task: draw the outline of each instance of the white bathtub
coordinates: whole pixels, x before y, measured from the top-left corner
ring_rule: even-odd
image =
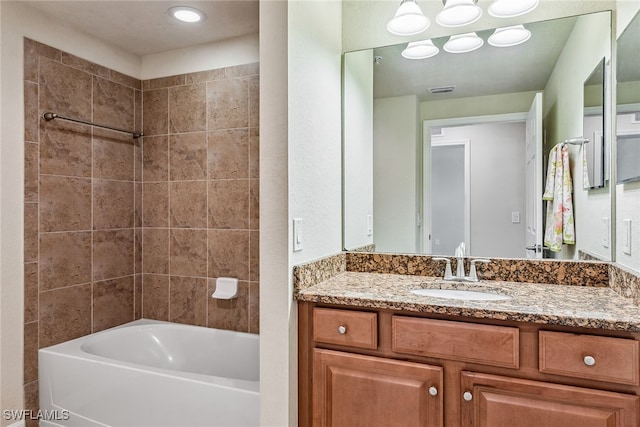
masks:
[[[39,375],[40,409],[55,415],[56,421],[40,421],[41,426],[87,426],[142,427],[259,426],[259,335],[141,319],[131,323],[39,350]]]

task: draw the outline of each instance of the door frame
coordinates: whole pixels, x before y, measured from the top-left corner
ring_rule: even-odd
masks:
[[[470,139],[462,139],[460,140],[453,140],[431,141],[430,150],[434,147],[463,146],[464,150],[464,198],[465,202],[464,211],[464,242],[468,254],[471,250],[471,241],[470,237],[471,231],[470,199]],[[430,219],[433,218],[432,209],[432,204],[429,205],[428,210],[424,209],[425,214],[428,214]],[[432,182],[431,176],[432,169],[429,167],[430,183]],[[431,200],[431,187],[429,187],[429,192],[428,196]]]
[[[430,255],[432,251],[432,242],[431,238],[432,234],[431,211],[431,179],[430,170],[426,172],[426,168],[430,165],[431,155],[430,156],[432,142],[431,137],[431,128],[443,128],[479,124],[492,123],[525,122],[527,117],[528,112],[509,113],[489,115],[427,120],[423,120],[423,144],[422,179],[423,195],[421,220],[422,230],[423,252]],[[469,210],[468,214],[469,222],[468,232],[470,233],[470,224],[471,214],[470,204],[467,204]],[[465,230],[465,240],[470,241],[470,234],[468,239],[467,237],[467,230]],[[467,151],[465,154],[465,163],[469,158]],[[472,249],[468,246],[469,254]],[[470,178],[469,173],[466,178]]]

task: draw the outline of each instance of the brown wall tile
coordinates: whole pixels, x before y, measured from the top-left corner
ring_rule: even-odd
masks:
[[[70,286],[90,282],[91,278],[91,232],[81,232],[45,233],[40,233],[39,285],[41,291]]]
[[[63,51],[61,57],[61,62],[64,64],[97,76],[108,78],[110,74],[109,69],[105,67],[68,53]]]
[[[134,280],[133,276],[129,276],[122,278],[98,282],[93,285],[93,326],[92,331],[95,332],[123,324],[134,320]]]
[[[206,277],[207,275],[207,230],[171,229],[171,236],[170,272],[172,275]]]
[[[101,78],[93,76],[93,121],[122,129],[133,129],[134,125],[134,91],[132,88]]]
[[[171,227],[186,228],[207,228],[207,185],[205,181],[186,181],[182,182],[170,182],[170,221]]]
[[[24,203],[24,262],[37,261],[38,257],[38,203]]]
[[[162,320],[167,321],[169,317],[169,276],[159,275],[143,274],[143,312],[142,317],[147,319]]]
[[[155,137],[144,137],[143,148],[143,179],[145,182],[154,181],[168,181],[168,136],[157,136]]]
[[[39,291],[38,286],[38,263],[33,262],[24,264],[24,323],[38,321],[38,295]]]
[[[252,230],[259,230],[259,180],[255,179],[251,179],[250,182],[249,205],[250,212],[249,217],[249,228]]]
[[[24,80],[37,83],[39,80],[38,76],[39,72],[39,64],[40,56],[58,61],[61,61],[61,51],[57,49],[24,37]]]
[[[171,133],[197,132],[206,130],[207,124],[206,109],[202,108],[194,108],[194,106],[200,106],[205,105],[206,99],[206,84],[197,84],[172,87],[169,90],[169,128]]]
[[[38,84],[24,81],[24,100],[25,122],[24,124],[25,128],[24,137],[25,141],[34,142],[38,142],[38,134],[40,118],[38,107]]]
[[[50,122],[43,122],[41,128],[40,153],[40,173],[45,174],[60,175],[91,178],[92,174],[92,154],[91,131],[90,126],[55,120]]]
[[[159,90],[145,91],[143,94],[143,114],[144,132],[146,136],[159,135],[163,135],[168,133],[168,89],[161,89]]]
[[[249,129],[249,177],[257,179],[259,178],[259,140],[260,140],[258,127],[254,127]]]
[[[135,89],[139,92],[142,90],[142,82],[135,78],[121,73],[114,70],[110,70],[109,79],[115,82]]]
[[[212,298],[208,298],[208,327],[245,332],[249,332],[249,317],[248,313],[249,299],[248,282],[238,282],[238,293],[237,297],[229,300],[224,300]],[[209,290],[208,295],[212,295],[215,290],[215,279],[209,279]]]
[[[171,76],[152,79],[143,81],[145,91],[182,85],[185,84],[186,78],[184,74],[179,75]]]
[[[38,381],[34,381],[25,384],[24,389],[24,405],[25,409],[30,410],[34,413],[37,413],[39,406],[39,385]],[[38,427],[38,420],[30,417],[25,419],[25,427]]]
[[[134,182],[95,179],[93,181],[93,226],[94,230],[121,228],[132,228],[134,225]]]
[[[249,180],[244,179],[242,180],[218,180],[209,182],[208,193],[208,204],[209,228],[232,229],[249,229]]]
[[[95,129],[93,139],[93,177],[96,178],[131,181],[134,181],[134,141],[130,135],[108,131]]]
[[[259,301],[260,299],[259,283],[255,282],[249,282],[249,332],[259,334],[260,330]]]
[[[241,128],[248,127],[249,123],[248,100],[249,98],[248,81],[244,79],[234,79],[230,80],[213,81],[207,83],[207,98],[208,130],[222,129]]]
[[[38,202],[39,188],[39,163],[38,159],[39,145],[34,143],[30,143],[26,142],[24,146],[25,152],[24,151],[25,161],[24,184],[24,194],[25,202]]]
[[[249,138],[247,129],[233,129],[229,130],[213,131],[208,133],[208,173],[210,179],[232,179],[247,178],[249,175]]]
[[[170,315],[169,320],[173,322],[183,323],[200,326],[206,326],[207,302],[207,278],[183,277],[172,276],[170,280]]]
[[[40,179],[40,224],[42,232],[76,230],[89,230],[91,226],[91,179],[42,175]]]
[[[91,98],[92,100],[92,78],[90,74],[61,64],[47,59],[41,58],[39,79],[40,89],[40,109],[43,111],[50,111],[60,115],[90,121],[92,117]]]
[[[143,223],[142,224],[143,212],[143,184],[138,182],[134,182],[134,227],[142,227]]]
[[[134,274],[142,274],[143,248],[143,228],[134,228]]]
[[[170,147],[169,151],[170,173],[170,181],[189,180],[199,180],[206,179],[207,175],[207,136],[206,132],[196,132],[186,134],[170,135]]]
[[[169,223],[169,184],[166,182],[157,182],[153,183],[143,183],[143,213],[142,222],[144,227],[167,227]]]
[[[143,278],[142,274],[136,274],[134,277],[134,319],[137,320],[142,318],[142,308],[143,282]]]
[[[208,233],[209,246],[208,251],[208,271],[209,277],[233,277],[242,280],[248,280],[249,276],[249,231],[239,230],[214,230],[210,229]]]
[[[259,74],[259,65],[258,61],[253,63],[246,64],[235,66],[227,67],[223,70],[225,70],[225,76],[227,79],[257,75]]]
[[[40,348],[46,347],[83,336],[91,333],[91,284],[86,284],[43,292],[40,295],[40,321],[39,342]]]
[[[186,84],[190,84],[201,83],[209,81],[225,79],[225,69],[215,69],[211,70],[186,74]]]
[[[254,281],[259,281],[259,271],[260,273],[259,264],[259,231],[250,231],[249,258],[249,266],[250,270],[249,275],[249,280]]]
[[[162,228],[145,228],[143,231],[143,269],[144,273],[165,274],[169,274],[169,230]]]
[[[259,104],[260,100],[259,93],[259,76],[253,76],[249,78],[249,126],[255,127],[259,126]]]
[[[38,341],[38,322],[25,323],[24,327],[24,355],[23,353],[24,363],[23,380],[25,384],[34,381],[38,379],[38,348],[39,350]]]
[[[93,280],[102,280],[126,276],[134,274],[134,229],[124,229],[118,230],[93,231]]]

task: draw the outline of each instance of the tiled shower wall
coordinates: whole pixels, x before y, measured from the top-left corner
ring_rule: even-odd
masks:
[[[259,132],[258,101],[259,67],[258,63],[143,81],[144,128],[143,166],[143,317],[258,333],[258,246]],[[217,277],[231,277],[239,279],[238,298],[230,300],[211,299]]]
[[[38,409],[37,349],[144,317],[258,333],[258,64],[254,64],[143,82],[37,42],[25,39],[24,57],[25,137],[25,265],[24,358],[25,408]],[[57,120],[46,122],[40,116],[47,111],[127,129],[143,130],[148,137],[135,141],[128,135]],[[227,302],[209,299],[219,275],[241,278],[239,298]]]

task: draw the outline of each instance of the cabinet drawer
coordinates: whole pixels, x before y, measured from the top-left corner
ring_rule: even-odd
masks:
[[[539,331],[539,371],[544,373],[598,380],[624,384],[639,385],[639,342],[631,339],[616,338],[545,331]]]
[[[394,352],[470,362],[474,363],[518,369],[519,365],[519,328],[475,324],[462,322],[394,316],[392,322],[392,348]]]
[[[313,313],[313,341],[332,344],[346,345],[354,347],[373,349],[377,349],[377,314],[370,312],[343,310],[320,308],[314,308]]]

